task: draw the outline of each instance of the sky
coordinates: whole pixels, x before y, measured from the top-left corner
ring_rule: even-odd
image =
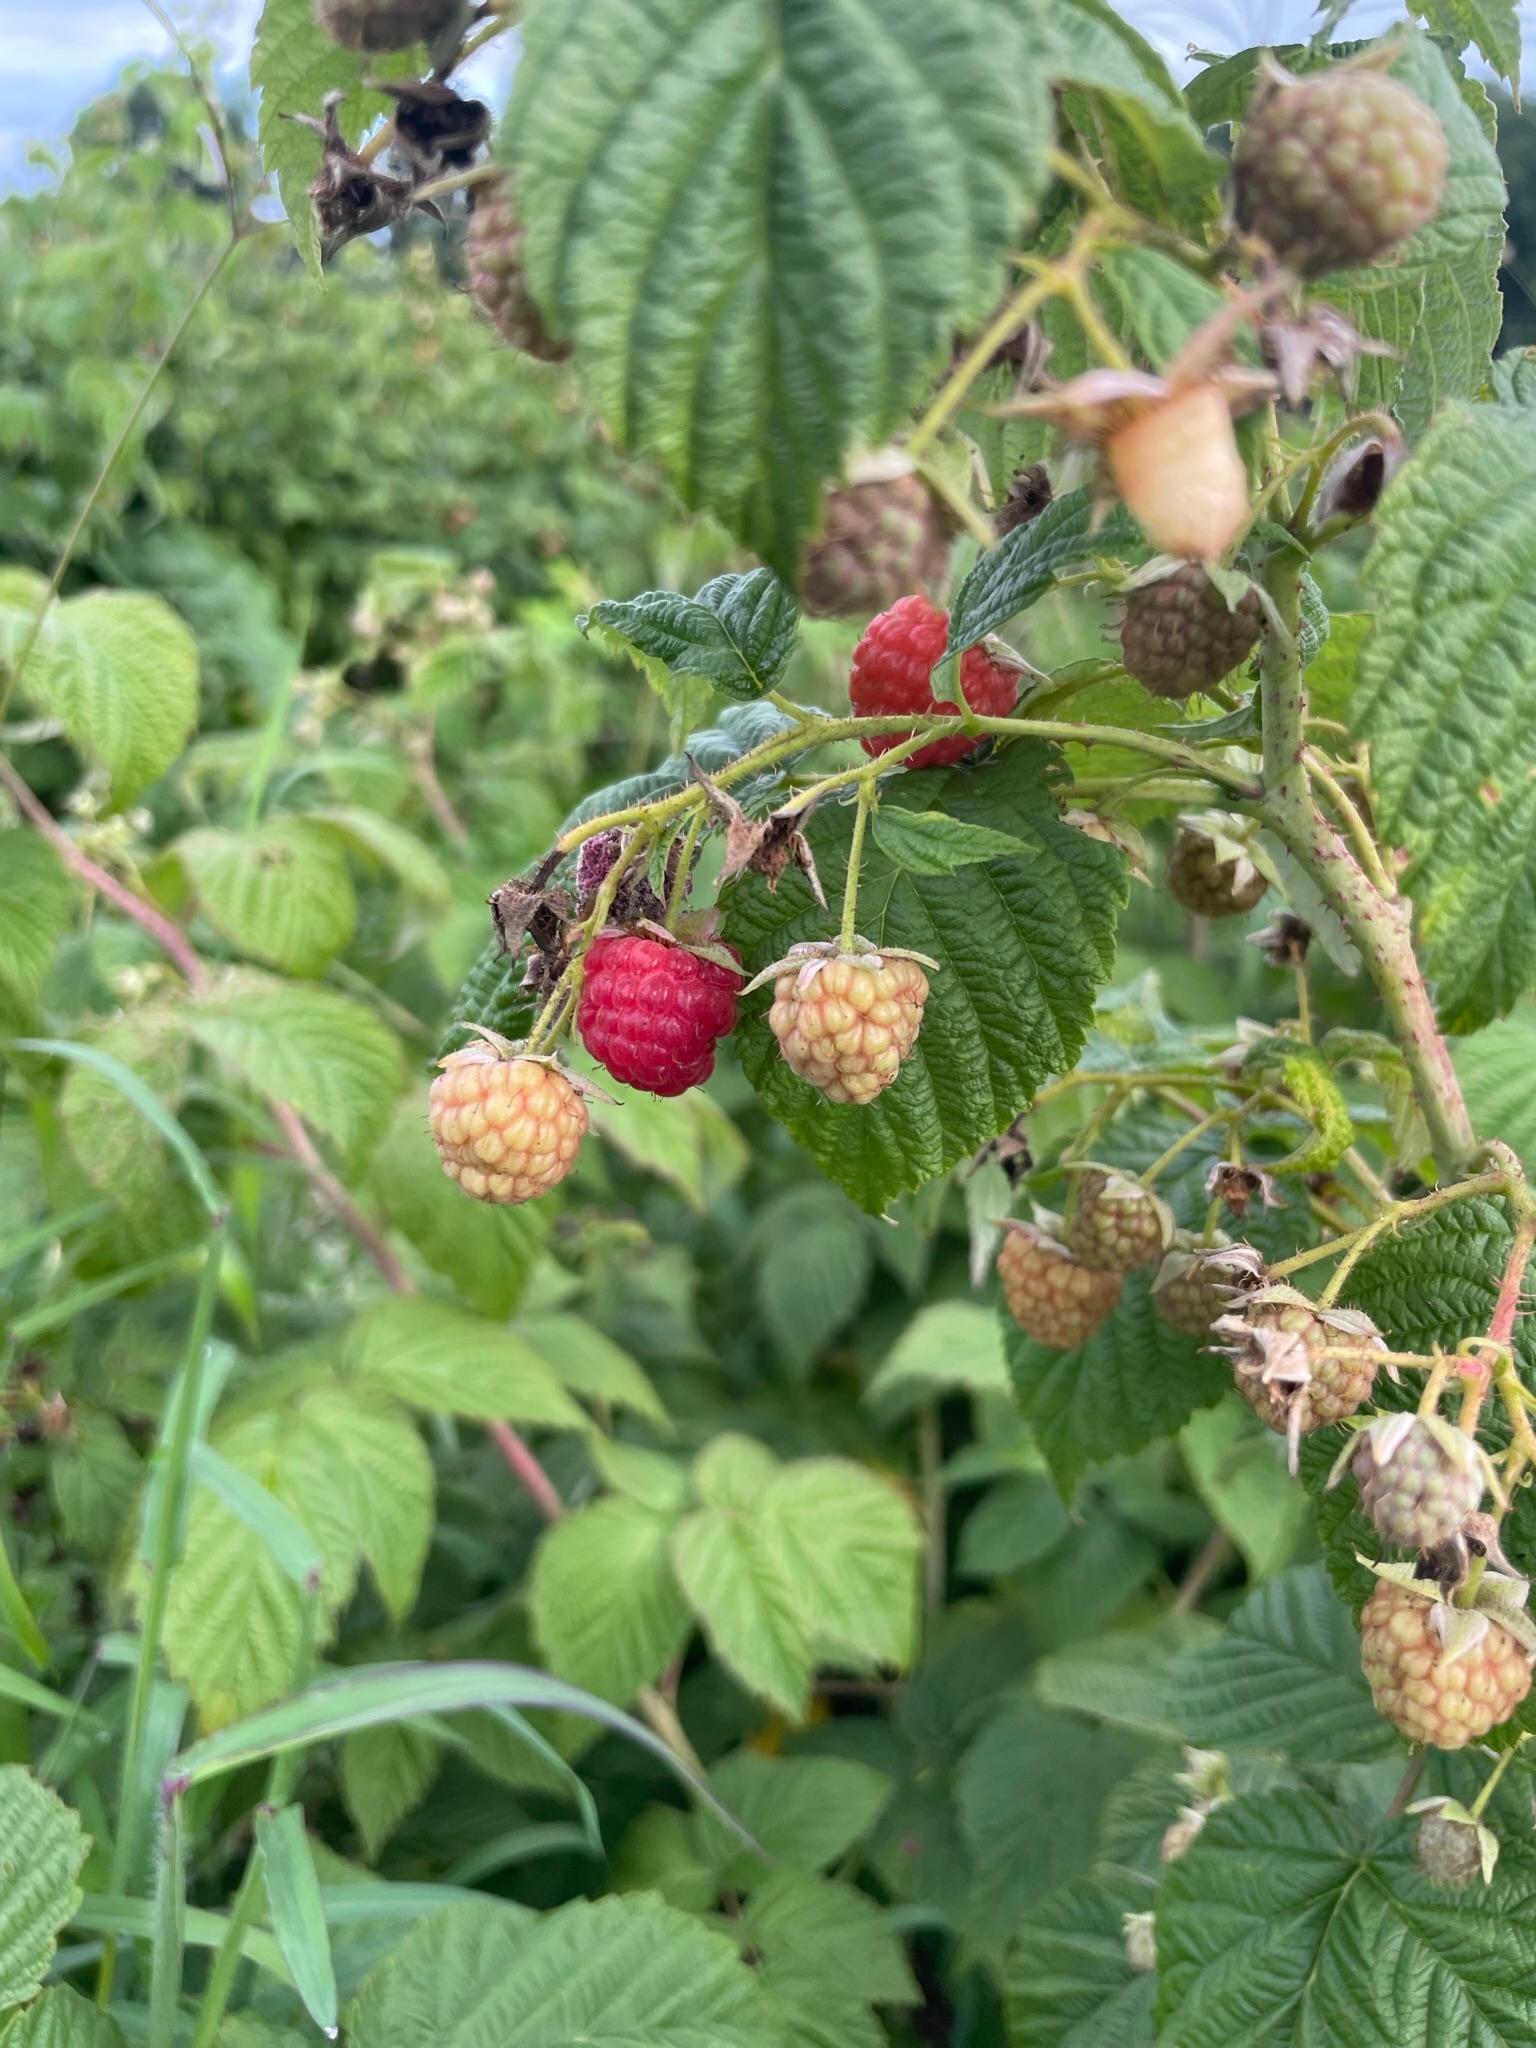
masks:
[[[27,164],[32,144],[58,145],[80,107],[112,83],[125,63],[136,58],[163,60],[169,51],[166,36],[141,0],[0,0],[0,193],[40,182],[47,174]],[[1119,0],[1123,13],[1161,47],[1182,76],[1191,69],[1184,55],[1190,46],[1226,51],[1265,41],[1302,40],[1315,20],[1314,0]],[[261,0],[164,0],[182,32],[214,44],[220,69],[239,76],[247,59]],[[1401,0],[1356,0],[1342,32],[1358,37],[1378,32],[1405,13]],[[1536,48],[1536,0],[1523,0],[1519,9],[1528,49]]]

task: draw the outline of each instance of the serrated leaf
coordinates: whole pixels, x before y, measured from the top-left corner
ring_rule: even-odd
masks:
[[[1357,2048],[1368,2039],[1406,2048],[1487,2048],[1532,2040],[1528,1987],[1536,1956],[1531,1903],[1536,1897],[1536,1856],[1528,1837],[1506,1837],[1493,1884],[1475,1899],[1435,1886],[1413,1871],[1413,1821],[1387,1822],[1366,1833],[1343,1804],[1306,1791],[1278,1790],[1231,1801],[1212,1813],[1187,1853],[1168,1869],[1157,1896],[1159,2048],[1229,2048],[1234,2040],[1307,2043],[1309,2048]]]
[[[109,1413],[85,1410],[74,1414],[69,1437],[51,1446],[48,1467],[49,1483],[67,1539],[89,1554],[106,1559],[112,1551],[127,1521],[144,1478],[144,1465],[117,1419]]]
[[[620,1084],[593,1063],[592,1076],[615,1101],[593,1100],[588,1108],[593,1130],[635,1166],[673,1184],[696,1211],[701,1211],[745,1170],[748,1156],[744,1140],[723,1109],[703,1090],[691,1089],[679,1097],[663,1098]]]
[[[325,96],[334,90],[345,94],[344,117],[354,147],[367,127],[394,108],[390,98],[364,89],[364,78],[405,76],[416,68],[411,51],[392,56],[366,55],[344,50],[317,24],[310,0],[265,0],[251,56],[250,83],[259,100],[258,133],[265,168],[276,178],[294,240],[312,276],[320,278],[320,240],[308,189],[320,166],[320,139],[290,117],[301,114],[319,117]]]
[[[940,812],[914,812],[895,807],[879,808],[873,815],[873,837],[898,870],[929,875],[952,873],[958,867],[1020,855],[1020,841],[1007,833],[958,821]]]
[[[373,1863],[400,1823],[419,1806],[437,1776],[441,1757],[440,1745],[433,1737],[405,1722],[353,1732],[343,1739],[340,1755],[342,1796],[361,1834],[368,1859]]]
[[[124,2037],[115,2019],[72,1989],[61,1985],[46,1989],[3,2033],[4,2048],[124,2048]]]
[[[1359,1643],[1352,1618],[1335,1595],[1320,1565],[1286,1571],[1257,1588],[1233,1615],[1220,1637],[1184,1652],[1169,1674],[1168,1711],[1178,1730],[1199,1747],[1262,1749],[1310,1763],[1365,1761],[1397,1752],[1395,1734],[1375,1711],[1360,1663]]]
[[[452,899],[452,882],[440,859],[420,836],[379,812],[359,805],[326,805],[305,814],[305,821],[311,828],[331,833],[345,848],[361,856],[367,865],[381,867],[401,883],[406,893],[439,910],[447,911]]]
[[[875,13],[806,0],[788,33],[770,10],[709,0],[660,0],[639,14],[621,0],[559,0],[530,19],[510,117],[526,206],[530,279],[537,295],[575,341],[598,403],[623,443],[657,452],[688,503],[709,505],[782,576],[793,577],[800,538],[814,523],[818,488],[857,434],[876,442],[900,422],[949,335],[997,298],[1002,262],[1041,183],[1048,122],[1041,83],[1007,13],[966,0],[936,10],[923,0],[890,0]]]
[[[97,590],[55,605],[45,618],[23,678],[26,697],[61,723],[68,738],[86,760],[108,772],[112,805],[125,805],[163,774],[180,755],[195,725],[198,699],[197,647],[185,623],[161,598],[145,593]]]
[[[1038,2048],[1155,2048],[1152,2009],[1156,1976],[1133,1971],[1126,1957],[1124,1918],[1128,1913],[1150,1911],[1153,1888],[1126,1871],[1113,1871],[1077,1881],[1033,1905],[1012,1946],[1004,1983],[1005,2008],[1011,2038]]]
[[[890,1781],[882,1772],[853,1758],[815,1755],[771,1757],[744,1748],[729,1755],[711,1768],[710,1782],[719,1802],[759,1844],[770,1864],[708,1813],[698,1813],[693,1822],[697,1846],[714,1874],[715,1888],[748,1890],[762,1882],[770,1867],[810,1876],[835,1864],[870,1833],[891,1792]]]
[[[554,1373],[528,1341],[504,1326],[421,1296],[384,1301],[357,1318],[348,1331],[342,1353],[342,1370],[367,1386],[431,1411],[563,1428],[581,1427],[586,1418],[561,1388]]]
[[[1055,499],[1038,518],[1008,534],[996,547],[982,552],[957,591],[951,611],[945,661],[1003,627],[1007,622],[1039,601],[1051,589],[1057,575],[1095,555],[1110,555],[1139,542],[1139,531],[1119,506],[1096,528],[1093,492],[1082,488]]]
[[[792,1720],[804,1718],[813,1666],[809,1628],[798,1591],[762,1528],[746,1514],[709,1506],[685,1517],[672,1536],[672,1558],[678,1579],[715,1652],[746,1686]]]
[[[1536,1172],[1536,1097],[1529,1083],[1536,1063],[1536,1011],[1524,1007],[1472,1037],[1451,1041],[1452,1056],[1474,1126],[1477,1132],[1498,1138],[1513,1148],[1531,1172]]]
[[[814,1646],[836,1661],[851,1660],[859,1667],[906,1667],[914,1654],[919,1530],[913,1510],[895,1486],[862,1467],[836,1457],[799,1460],[778,1470],[749,1509],[753,1527],[762,1531],[790,1584]]]
[[[0,987],[12,993],[29,1010],[43,985],[57,941],[72,921],[74,886],[53,848],[36,833],[19,827],[0,831],[0,874],[5,878],[0,896]]]
[[[1253,1580],[1263,1579],[1293,1561],[1304,1542],[1309,1519],[1306,1500],[1286,1470],[1284,1444],[1235,1396],[1192,1416],[1180,1433],[1180,1448],[1193,1485],[1217,1523],[1240,1549]]]
[[[277,817],[247,831],[203,827],[184,834],[175,847],[209,923],[238,950],[263,963],[300,976],[317,976],[350,939],[356,925],[357,901],[344,856],[332,835],[298,817]]]
[[[1008,1393],[1010,1386],[997,1319],[988,1309],[970,1301],[937,1302],[922,1309],[907,1325],[865,1391],[866,1400],[889,1407],[904,1406],[950,1388],[963,1388],[977,1395]]]
[[[1155,1311],[1146,1275],[1128,1275],[1117,1309],[1086,1344],[1068,1351],[1041,1345],[1026,1337],[1009,1316],[1003,1322],[1005,1349],[1019,1405],[1064,1495],[1069,1494],[1084,1469],[1176,1430],[1195,1410],[1216,1400],[1230,1383],[1230,1374],[1187,1337],[1173,1330]]]
[[[90,1181],[131,1214],[142,1215],[162,1196],[169,1163],[168,1149],[157,1133],[147,1127],[137,1106],[100,1067],[83,1063],[72,1066],[60,1094],[60,1113],[69,1143]],[[95,1047],[127,1065],[155,1097],[173,1107],[179,1098],[187,1064],[185,1017],[179,1005],[155,1004],[114,1018],[91,1036]]]
[[[787,1370],[804,1377],[828,1341],[848,1322],[864,1298],[873,1261],[867,1223],[842,1195],[827,1187],[814,1185],[793,1189],[775,1199],[762,1212],[753,1234],[757,1257],[755,1281],[756,1298],[768,1335]]]
[[[1009,1124],[1050,1073],[1070,1070],[1081,1049],[1095,990],[1110,970],[1116,908],[1123,899],[1124,863],[1118,852],[1063,823],[1051,782],[1054,756],[1040,744],[1025,740],[979,768],[913,773],[882,804],[920,811],[940,809],[964,822],[1011,833],[1024,843],[1019,857],[936,877],[902,874],[880,847],[866,848],[860,881],[860,928],[873,943],[913,948],[938,960],[917,1042],[896,1082],[870,1105],[834,1106],[789,1070],[766,1023],[767,997],[750,998],[736,1037],[741,1065],[765,1102],[855,1201],[878,1214],[894,1196],[948,1170]],[[732,890],[726,928],[753,972],[783,956],[793,943],[825,937],[826,919],[798,878],[786,876],[775,897],[758,887]],[[810,832],[823,882],[833,901],[843,890],[852,818],[828,805],[812,818]]]
[[[1508,80],[1518,97],[1520,80],[1521,31],[1514,0],[1411,0],[1412,11],[1436,34],[1444,37],[1452,48],[1459,49],[1474,44],[1496,74]]]
[[[225,978],[187,1009],[188,1028],[237,1078],[260,1094],[286,1101],[352,1160],[364,1153],[390,1119],[402,1084],[402,1060],[398,1040],[370,1009],[330,990],[278,982],[247,971]]]
[[[787,1871],[776,1871],[754,1889],[743,1911],[743,1929],[757,1963],[767,1995],[784,2020],[787,2048],[883,2048],[888,2036],[868,2008],[874,2004],[911,2004],[918,1995],[899,1937],[885,1910],[852,1886]]]
[[[1204,1615],[1164,1612],[1145,1626],[1113,1630],[1071,1643],[1041,1659],[1035,1670],[1035,1692],[1043,1704],[1059,1707],[1125,1728],[1168,1737],[1178,1733],[1173,1717],[1170,1682],[1179,1659],[1192,1647],[1217,1640],[1219,1627]]]
[[[529,1585],[533,1626],[545,1661],[554,1673],[616,1704],[626,1704],[684,1650],[690,1631],[690,1616],[670,1561],[669,1542],[676,1517],[618,1495],[589,1504],[547,1531],[540,1544]]]
[[[728,698],[750,702],[777,687],[795,642],[800,612],[793,596],[769,569],[715,576],[692,599],[675,592],[651,591],[630,600],[602,600],[577,621],[583,631],[597,625],[631,650],[642,667],[658,662],[666,673],[702,677]]]
[[[90,1845],[75,1815],[48,1789],[17,1764],[0,1765],[0,1956],[0,2014],[30,1999],[41,1983],[54,1953],[57,1934],[81,1900],[76,1880]]]
[[[700,1501],[707,1506],[729,1509],[747,1508],[756,1501],[781,1466],[771,1451],[756,1440],[731,1431],[714,1438],[696,1458],[691,1476]]]
[[[347,2040],[357,2048],[475,2048],[492,2039],[502,2048],[569,2048],[578,2040],[595,2048],[778,2048],[775,2028],[758,1987],[729,1940],[652,1897],[621,1897],[566,1905],[535,1920],[519,1916],[493,1901],[451,1904],[419,1924],[368,1976],[347,2014]]]
[[[1045,1557],[1072,1528],[1071,1517],[1053,1481],[1043,1472],[1026,1472],[1009,1477],[990,1489],[967,1515],[962,1528],[956,1564],[962,1576],[988,1578],[1010,1575]]]
[[[522,1317],[517,1326],[517,1333],[546,1364],[560,1384],[592,1401],[640,1414],[663,1430],[670,1430],[670,1421],[653,1385],[638,1363],[588,1320],[570,1313],[543,1313]]]

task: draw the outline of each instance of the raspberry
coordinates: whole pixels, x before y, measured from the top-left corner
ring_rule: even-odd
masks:
[[[1134,415],[1108,435],[1104,452],[1117,490],[1156,550],[1198,561],[1219,559],[1234,539],[1248,515],[1248,476],[1236,442],[1228,396],[1212,382],[1178,388]]]
[[[800,587],[803,608],[812,616],[866,618],[895,604],[904,593],[936,586],[948,570],[950,530],[927,486],[916,475],[906,474],[884,480],[852,485],[828,494],[820,538],[806,549],[801,568]]]
[[[792,1070],[836,1103],[868,1103],[893,1082],[917,1037],[928,992],[928,981],[917,960],[905,955],[872,953],[826,955],[789,965],[776,977],[769,1023]]]
[[[1531,1660],[1514,1636],[1486,1614],[1456,1608],[1384,1579],[1367,1600],[1361,1615],[1362,1663],[1377,1710],[1411,1741],[1452,1751],[1480,1738],[1509,1718],[1525,1697],[1531,1684]]]
[[[1275,69],[1252,101],[1232,155],[1239,223],[1264,239],[1280,259],[1305,278],[1374,261],[1406,240],[1434,216],[1441,201],[1448,156],[1445,134],[1431,110],[1403,85],[1377,71],[1347,66],[1299,80]]]
[[[955,713],[961,708],[953,699],[935,700],[929,678],[947,643],[948,615],[920,595],[907,595],[871,621],[857,647],[852,660],[850,695],[854,711],[861,716]],[[961,656],[961,690],[971,709],[986,716],[1004,716],[1011,710],[1018,694],[1016,673],[993,661],[981,646],[973,646]],[[963,734],[934,741],[908,757],[903,765],[914,768],[950,765],[967,757],[985,742]],[[906,735],[897,732],[864,739],[861,743],[868,754],[875,758],[900,743]]]
[[[400,51],[419,41],[432,42],[448,24],[455,11],[455,0],[313,0],[314,21],[336,42],[349,50],[373,53]]]
[[[588,1121],[586,1106],[568,1077],[548,1060],[505,1055],[505,1043],[482,1040],[444,1057],[429,1096],[429,1122],[445,1171],[470,1196],[487,1202],[520,1204],[548,1192],[571,1171]]]
[[[1161,1318],[1173,1328],[1197,1340],[1208,1337],[1217,1318],[1227,1311],[1241,1294],[1262,1285],[1263,1256],[1249,1245],[1210,1249],[1173,1248],[1165,1254],[1152,1285],[1152,1304]]]
[[[734,1029],[741,978],[728,968],[683,947],[636,935],[599,935],[587,953],[576,1027],[587,1050],[616,1079],[659,1096],[676,1096],[706,1080],[714,1069],[716,1043]]]
[[[1476,1876],[1490,1883],[1498,1852],[1498,1838],[1459,1803],[1442,1796],[1414,1804],[1408,1811],[1421,1815],[1415,1843],[1417,1869],[1436,1885],[1464,1890]]]
[[[1072,1349],[1086,1342],[1115,1310],[1124,1281],[1120,1273],[1085,1266],[1064,1245],[1033,1225],[1010,1220],[996,1265],[1010,1315],[1031,1339],[1055,1349]]]
[[[1438,1417],[1395,1414],[1380,1416],[1365,1428],[1347,1454],[1361,1489],[1361,1503],[1384,1542],[1404,1549],[1425,1550],[1447,1542],[1480,1506],[1485,1483],[1482,1459],[1473,1440]]]
[[[1237,1390],[1268,1426],[1288,1438],[1294,1470],[1299,1437],[1355,1413],[1370,1395],[1383,1338],[1370,1319],[1361,1312],[1334,1308],[1320,1309],[1297,1290],[1281,1285],[1265,1285],[1214,1322],[1212,1332],[1235,1366]]]
[[[551,335],[527,286],[522,257],[524,230],[513,209],[505,179],[480,187],[464,238],[471,295],[507,343],[528,356],[547,363],[559,363],[571,355],[570,344]]]
[[[1067,1246],[1087,1265],[1124,1274],[1159,1262],[1172,1237],[1172,1219],[1165,1203],[1133,1179],[1091,1166],[1080,1173],[1067,1231]]]
[[[1166,576],[1130,592],[1121,629],[1122,658],[1127,672],[1151,692],[1163,698],[1181,700],[1196,692],[1210,690],[1251,654],[1260,637],[1262,614],[1258,593],[1250,588],[1232,610],[1199,564],[1186,562]]]
[[[1212,920],[1245,913],[1254,908],[1267,892],[1268,880],[1240,846],[1228,850],[1210,833],[1195,824],[1181,824],[1167,866],[1168,889],[1175,901],[1192,913]]]

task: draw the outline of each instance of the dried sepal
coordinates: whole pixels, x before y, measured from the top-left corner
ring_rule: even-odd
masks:
[[[286,116],[322,136],[323,147],[320,167],[308,191],[321,232],[322,258],[328,261],[348,241],[400,223],[415,209],[441,222],[444,215],[434,201],[418,198],[413,181],[385,174],[349,147],[340,125],[339,108],[346,95],[334,90],[324,98],[322,119],[300,113]]]
[[[1214,1161],[1208,1170],[1203,1184],[1208,1198],[1220,1200],[1229,1213],[1240,1220],[1245,1218],[1256,1199],[1264,1209],[1284,1207],[1284,1201],[1276,1192],[1273,1177],[1264,1170],[1246,1163]]]
[[[839,940],[798,942],[786,955],[763,967],[740,993],[748,995],[791,968],[798,969],[796,992],[803,993],[827,964],[838,959],[877,974],[886,962],[893,959],[911,959],[929,971],[940,971],[941,963],[914,949],[886,946],[877,946],[855,933],[852,948],[845,952]]]
[[[762,875],[773,893],[787,868],[794,865],[804,874],[814,899],[824,911],[828,905],[804,827],[816,803],[788,804],[761,821],[752,819],[737,799],[710,779],[691,759],[690,770],[725,827],[725,856],[720,875],[722,885],[747,871]]]
[[[1258,330],[1261,355],[1278,379],[1281,394],[1292,408],[1302,406],[1319,371],[1332,375],[1346,400],[1353,400],[1361,357],[1397,357],[1401,352],[1381,341],[1362,336],[1339,309],[1321,300],[1307,304],[1299,314],[1282,309],[1261,320]]]

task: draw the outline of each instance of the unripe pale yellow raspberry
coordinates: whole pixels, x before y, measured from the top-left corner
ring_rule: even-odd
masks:
[[[504,1057],[488,1044],[474,1044],[447,1056],[429,1094],[429,1124],[446,1173],[472,1198],[492,1203],[521,1204],[549,1192],[571,1171],[588,1124],[587,1106],[565,1075],[547,1061],[524,1057]]]
[[[776,978],[769,1022],[789,1066],[835,1103],[867,1104],[893,1082],[917,1037],[929,988],[925,973],[914,959],[898,955],[860,954],[837,956],[787,968]]]
[[[1386,1580],[1371,1595],[1361,1614],[1362,1662],[1377,1710],[1411,1741],[1451,1751],[1477,1740],[1508,1719],[1524,1699],[1531,1686],[1531,1658],[1514,1636],[1488,1616],[1482,1633],[1452,1653],[1437,1630],[1437,1604]]]

